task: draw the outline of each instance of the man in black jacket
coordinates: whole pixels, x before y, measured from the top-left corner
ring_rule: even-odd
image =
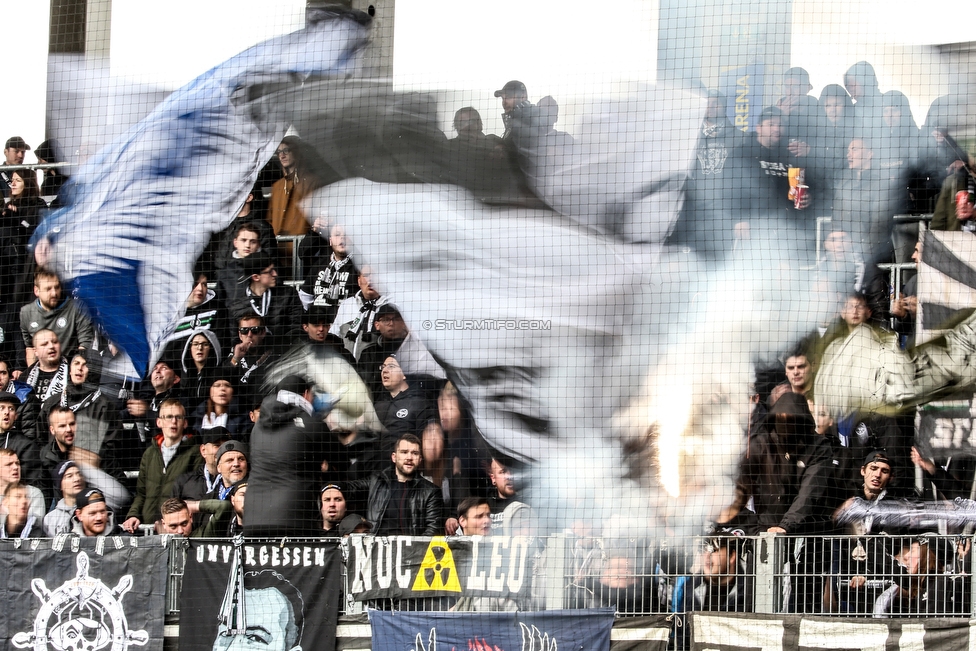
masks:
[[[410,386],[396,356],[390,355],[383,360],[380,373],[383,389],[375,403],[377,415],[389,434],[382,440],[394,443],[401,434],[412,434],[425,442],[429,437],[443,439],[438,422],[437,407],[436,402],[430,399],[421,388]],[[392,445],[386,451],[393,451]]]
[[[16,453],[21,465],[21,473],[22,481],[37,487],[45,492],[45,497],[49,500],[51,496],[46,473],[40,458],[40,448],[35,440],[26,436],[17,425],[17,409],[20,404],[19,399],[13,393],[1,392],[0,397],[0,448],[6,448]]]
[[[377,535],[398,535],[425,536],[444,535],[443,502],[440,489],[419,475],[419,467],[423,460],[420,440],[412,434],[402,434],[397,441],[392,456],[393,467],[375,474],[369,479],[350,482],[345,490],[352,492],[368,491],[367,520],[373,525],[372,534]]]
[[[288,375],[276,385],[276,391],[263,400],[259,419],[251,434],[248,458],[250,469],[245,536],[268,537],[320,535],[322,528],[318,492],[324,478],[323,469],[337,462],[342,453],[338,439],[323,423],[321,413],[315,413],[312,404],[314,398],[313,383],[301,376]]]
[[[816,434],[814,419],[803,396],[793,392],[782,395],[771,408],[766,431],[754,436],[749,443],[749,454],[742,462],[736,485],[736,501],[731,512],[743,511],[750,498],[761,528],[769,533],[798,535],[826,533],[829,525],[829,514],[825,507],[826,494],[833,480],[830,446],[825,437]],[[794,577],[791,601],[787,606],[790,612],[817,613],[822,599],[822,564],[827,552],[817,548],[818,538],[809,538],[791,548],[799,573],[807,576]]]
[[[296,290],[286,285],[278,285],[278,272],[274,262],[268,254],[261,250],[246,257],[243,265],[244,291],[230,306],[230,314],[233,321],[238,322],[245,317],[261,316],[273,340],[273,345],[286,348],[293,338],[298,337],[302,334],[300,329],[302,307]]]

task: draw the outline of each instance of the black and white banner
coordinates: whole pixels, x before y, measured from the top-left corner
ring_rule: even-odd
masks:
[[[0,588],[0,646],[5,649],[32,649],[39,651],[162,651],[168,552],[158,539],[114,538],[74,539],[4,540],[0,546],[0,575],[4,579]]]
[[[970,392],[968,396],[961,396],[956,400],[949,399],[931,402],[920,407],[917,413],[915,445],[925,457],[943,460],[950,457],[976,456],[976,433],[973,428],[976,423],[976,404]]]
[[[918,316],[916,332],[916,343],[920,344],[938,336],[970,314],[976,305],[976,238],[972,233],[922,230],[922,259],[918,266],[917,296],[918,300]]]
[[[910,649],[914,651],[945,651],[976,648],[976,629],[972,633],[968,619],[863,619],[719,613],[713,614],[695,613],[689,616],[692,627],[692,651],[740,651],[744,650],[767,651],[808,651],[828,649],[867,651],[885,651],[889,649]]]
[[[350,536],[348,557],[346,562],[347,588],[351,596],[357,600],[388,598],[411,598],[441,596],[468,597],[514,597],[529,593],[531,587],[532,561],[536,543],[532,538],[499,536],[481,537],[392,537]]]
[[[180,651],[215,651],[274,648],[286,651],[297,648],[307,651],[331,651],[335,648],[338,611],[342,596],[342,556],[336,541],[272,543],[206,542],[191,541],[187,551],[180,605]]]

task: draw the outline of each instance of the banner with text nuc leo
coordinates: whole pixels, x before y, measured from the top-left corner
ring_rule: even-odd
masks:
[[[539,544],[534,538],[500,536],[480,537],[393,537],[349,536],[349,552],[346,563],[347,590],[355,600],[416,598],[440,596],[501,597],[514,597],[530,594],[533,561]]]

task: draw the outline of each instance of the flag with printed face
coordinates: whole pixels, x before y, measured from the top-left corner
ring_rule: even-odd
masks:
[[[187,550],[180,604],[180,649],[184,651],[241,651],[273,648],[282,650],[331,651],[335,646],[338,611],[342,599],[341,554],[336,540],[306,543],[261,543],[232,540],[191,541]]]

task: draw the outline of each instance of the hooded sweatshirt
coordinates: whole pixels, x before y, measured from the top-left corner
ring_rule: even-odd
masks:
[[[186,336],[181,357],[181,362],[183,371],[180,385],[182,396],[191,410],[197,406],[199,402],[207,399],[215,370],[218,366],[222,358],[221,346],[215,333],[211,330],[204,328],[199,328],[192,331]],[[191,357],[191,343],[197,334],[203,334],[211,344],[211,351],[206,360],[203,371],[198,372],[196,365]]]

